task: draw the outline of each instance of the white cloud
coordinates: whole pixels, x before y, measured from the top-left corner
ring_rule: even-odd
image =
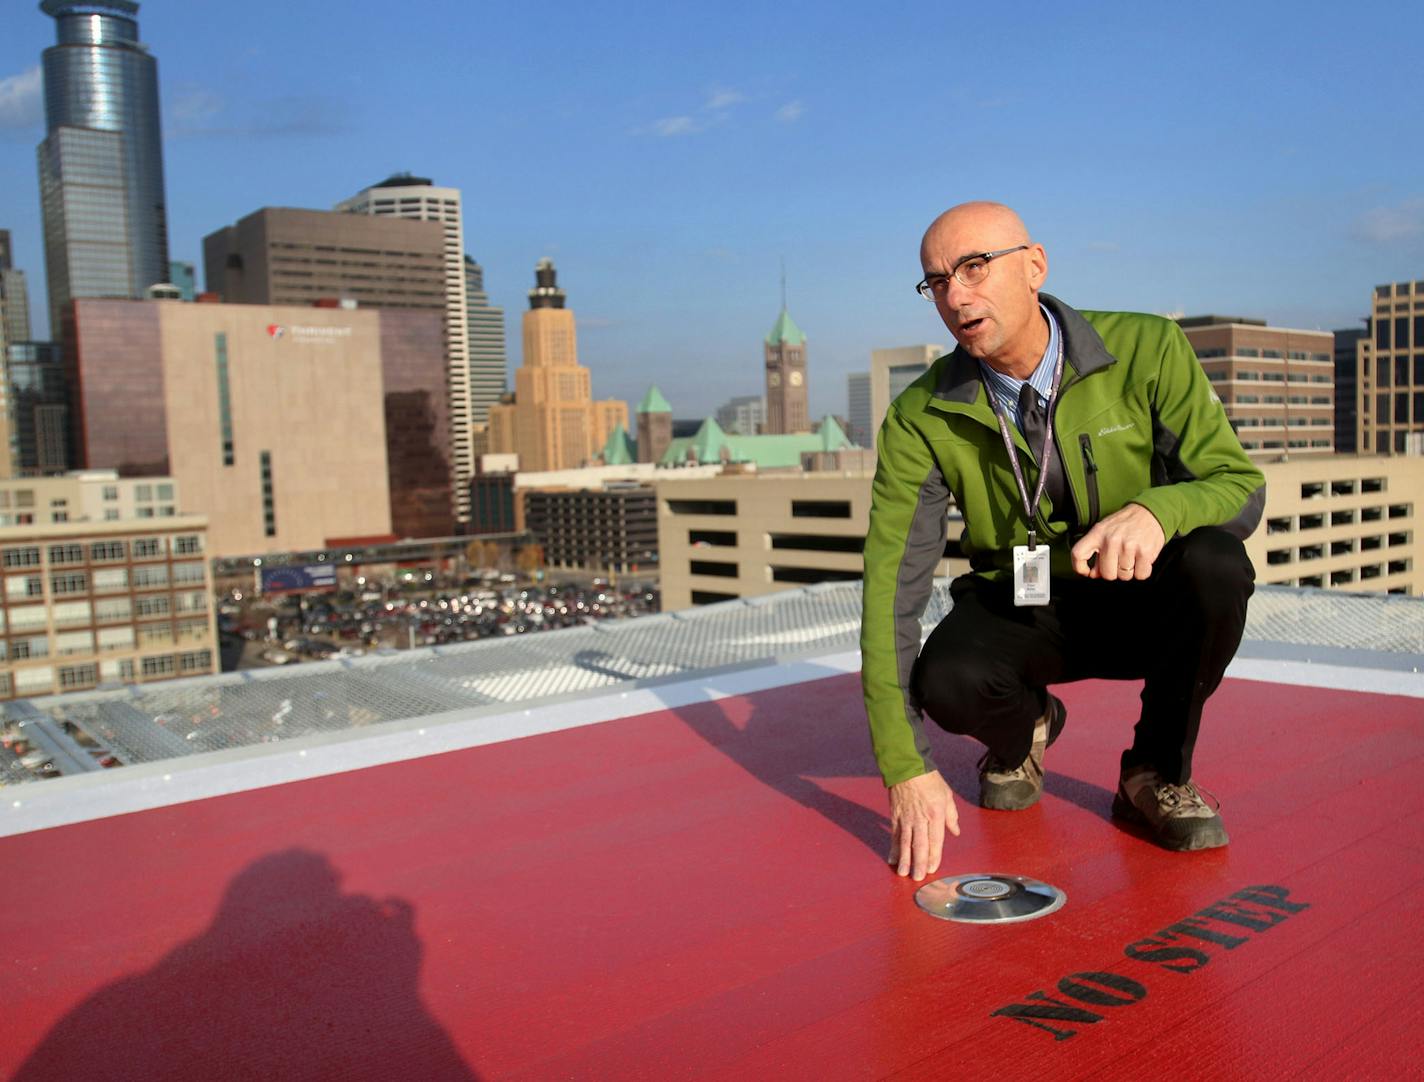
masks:
[[[805,111],[804,104],[799,100],[794,100],[783,105],[776,111],[775,116],[778,121],[785,123],[792,123],[800,119]]]
[[[19,74],[0,78],[0,129],[17,129],[28,128],[40,123],[42,119],[42,79],[41,68],[37,65]]]
[[[672,117],[664,118],[654,122],[646,130],[659,137],[671,137],[695,133],[702,129],[691,116],[683,115]]]
[[[223,109],[225,103],[217,93],[200,86],[188,85],[179,88],[166,106],[165,112],[176,129],[201,129],[209,126],[209,122]]]
[[[704,106],[705,110],[713,112],[723,111],[746,100],[745,95],[733,89],[715,89],[710,93]]]
[[[1377,207],[1363,213],[1354,221],[1354,232],[1360,239],[1376,244],[1393,244],[1424,236],[1424,198],[1405,199],[1394,206]]]

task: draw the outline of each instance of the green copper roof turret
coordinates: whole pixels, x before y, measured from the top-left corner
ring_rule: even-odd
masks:
[[[765,340],[767,345],[776,345],[784,343],[795,346],[801,346],[805,344],[805,335],[790,316],[788,310],[783,308],[775,324]]]
[[[619,422],[610,434],[604,446],[601,456],[605,465],[628,465],[637,462],[636,448],[623,425]]]
[[[672,413],[672,408],[656,386],[651,386],[635,411],[640,414],[647,413]]]

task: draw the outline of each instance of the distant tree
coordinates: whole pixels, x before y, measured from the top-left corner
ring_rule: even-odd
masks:
[[[520,571],[531,577],[544,567],[544,555],[541,544],[526,544],[519,549],[516,559],[516,564]]]
[[[499,557],[499,546],[494,542],[476,538],[467,545],[466,558],[471,569],[491,569],[496,567]]]

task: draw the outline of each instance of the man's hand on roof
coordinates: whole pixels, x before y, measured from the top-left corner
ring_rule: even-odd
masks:
[[[1096,523],[1071,550],[1073,568],[1080,575],[1109,581],[1134,579],[1145,580],[1150,576],[1153,564],[1165,545],[1164,531],[1154,515],[1141,504],[1129,504]],[[1095,553],[1097,557],[1095,564],[1089,561]]]
[[[892,835],[888,862],[900,876],[912,875],[917,882],[939,869],[946,830],[958,837],[960,831],[952,790],[937,770],[894,784],[888,790]]]

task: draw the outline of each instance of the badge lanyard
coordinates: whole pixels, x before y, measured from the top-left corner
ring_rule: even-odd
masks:
[[[997,397],[985,381],[985,387],[994,411],[1022,501],[1028,525],[1028,549],[1031,553],[1036,547],[1035,515],[1045,489],[1053,446],[1053,405],[1059,388],[1063,367],[1064,356],[1062,338],[1060,332],[1058,351],[1048,401],[1043,449],[1039,457],[1040,468],[1039,475],[1031,501],[1020,462],[1010,432],[1007,418]]]

